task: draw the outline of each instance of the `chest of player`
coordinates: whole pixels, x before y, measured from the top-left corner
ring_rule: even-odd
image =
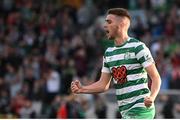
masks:
[[[110,53],[110,54],[105,57],[107,65],[110,67],[108,68],[115,67],[125,65],[133,64],[137,64],[138,62],[135,55],[135,52],[127,50],[128,51],[121,52],[123,51],[114,51]]]

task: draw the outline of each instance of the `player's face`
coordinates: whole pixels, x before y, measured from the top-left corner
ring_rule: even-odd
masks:
[[[108,38],[109,39],[115,39],[115,38],[117,35],[118,31],[118,27],[116,19],[116,17],[117,16],[111,14],[107,15],[107,16],[105,20],[106,21],[104,25],[104,30],[105,28],[106,35]]]

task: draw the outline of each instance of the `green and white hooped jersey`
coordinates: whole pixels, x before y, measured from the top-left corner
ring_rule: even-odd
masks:
[[[145,68],[153,63],[154,63],[154,61],[150,52],[146,45],[138,40],[133,38],[128,38],[128,39],[124,44],[119,46],[109,47],[105,52],[103,62],[102,72],[109,73],[113,74],[112,75],[116,90],[116,95],[119,108],[120,113],[121,112],[122,116],[126,114],[130,109],[134,108],[138,108],[145,107],[144,104],[144,97],[148,96],[150,95],[150,91],[148,87],[148,84],[147,73],[144,68]]]

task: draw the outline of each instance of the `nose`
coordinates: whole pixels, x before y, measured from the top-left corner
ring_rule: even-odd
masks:
[[[105,30],[106,28],[107,30],[107,24],[105,22],[103,26]]]

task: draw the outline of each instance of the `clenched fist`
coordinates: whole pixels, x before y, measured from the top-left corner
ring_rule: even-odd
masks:
[[[154,102],[154,99],[151,97],[145,97],[144,102],[144,103],[146,107],[150,107]]]
[[[81,84],[79,80],[74,80],[76,81],[72,81],[71,86],[71,91],[74,93],[80,93],[81,92],[81,88],[82,88]]]

